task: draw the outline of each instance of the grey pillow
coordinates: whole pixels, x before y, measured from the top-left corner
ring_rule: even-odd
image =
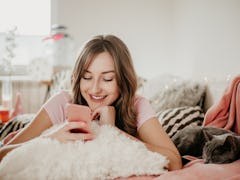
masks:
[[[203,101],[206,89],[205,85],[203,83],[185,80],[177,83],[166,86],[163,88],[158,90],[158,91],[154,96],[149,99],[154,109],[158,112],[166,109],[187,106],[194,106],[198,105]]]

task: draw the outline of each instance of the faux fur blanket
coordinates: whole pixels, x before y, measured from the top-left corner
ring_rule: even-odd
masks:
[[[168,164],[166,157],[148,150],[143,143],[132,140],[121,133],[111,126],[98,126],[97,123],[93,122],[91,128],[97,137],[94,140],[85,142],[81,141],[65,143],[61,143],[55,140],[47,138],[39,137],[12,151],[4,158],[0,164],[0,179],[4,180],[7,179],[41,180],[46,179],[50,180],[57,179],[55,180],[70,179],[85,180],[108,179],[112,179],[120,177],[128,177],[134,175],[158,175],[166,172],[165,168]]]

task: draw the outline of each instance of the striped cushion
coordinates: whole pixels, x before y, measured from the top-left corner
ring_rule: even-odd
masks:
[[[162,111],[158,113],[158,118],[164,129],[170,137],[174,137],[172,136],[178,131],[188,126],[197,125],[197,126],[201,126],[204,118],[204,114],[200,106],[195,106],[193,107],[189,106],[185,106],[183,107],[173,108]]]
[[[16,116],[10,120],[5,124],[4,125],[0,130],[0,140],[1,140],[5,137],[10,133],[18,130],[24,127],[33,119],[34,115],[35,114],[22,114],[24,115],[20,115]]]

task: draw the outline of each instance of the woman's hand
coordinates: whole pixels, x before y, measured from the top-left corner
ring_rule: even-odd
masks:
[[[95,136],[90,132],[90,129],[87,133],[85,130],[89,128],[88,126],[87,128],[87,123],[81,122],[70,122],[66,121],[65,123],[54,131],[48,134],[43,137],[47,137],[58,140],[59,141],[64,143],[66,142],[80,140],[85,141],[94,139]],[[84,131],[85,132],[81,132],[73,133],[70,131],[75,129],[84,129]]]
[[[2,141],[3,144],[7,144],[13,137],[16,137],[14,136],[18,134],[17,133],[22,129],[19,129],[19,130],[9,133]]]
[[[97,108],[92,112],[92,118],[93,120],[99,117],[99,124],[102,125],[108,124],[109,125],[115,126],[116,111],[115,110],[114,106],[101,106]]]

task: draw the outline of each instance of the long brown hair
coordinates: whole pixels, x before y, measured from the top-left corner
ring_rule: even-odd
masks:
[[[89,66],[94,57],[100,53],[104,52],[108,52],[112,57],[114,61],[115,70],[117,83],[119,88],[120,94],[119,98],[113,104],[116,110],[116,119],[115,123],[117,127],[134,136],[136,136],[137,132],[136,123],[136,113],[134,109],[135,97],[137,86],[137,80],[135,71],[133,65],[132,59],[129,51],[127,47],[122,40],[115,36],[111,35],[100,35],[94,37],[84,45],[78,57],[73,70],[72,75],[72,83],[73,103],[78,104],[86,104],[86,102],[82,96],[80,90],[80,81],[83,76],[85,71]]]

